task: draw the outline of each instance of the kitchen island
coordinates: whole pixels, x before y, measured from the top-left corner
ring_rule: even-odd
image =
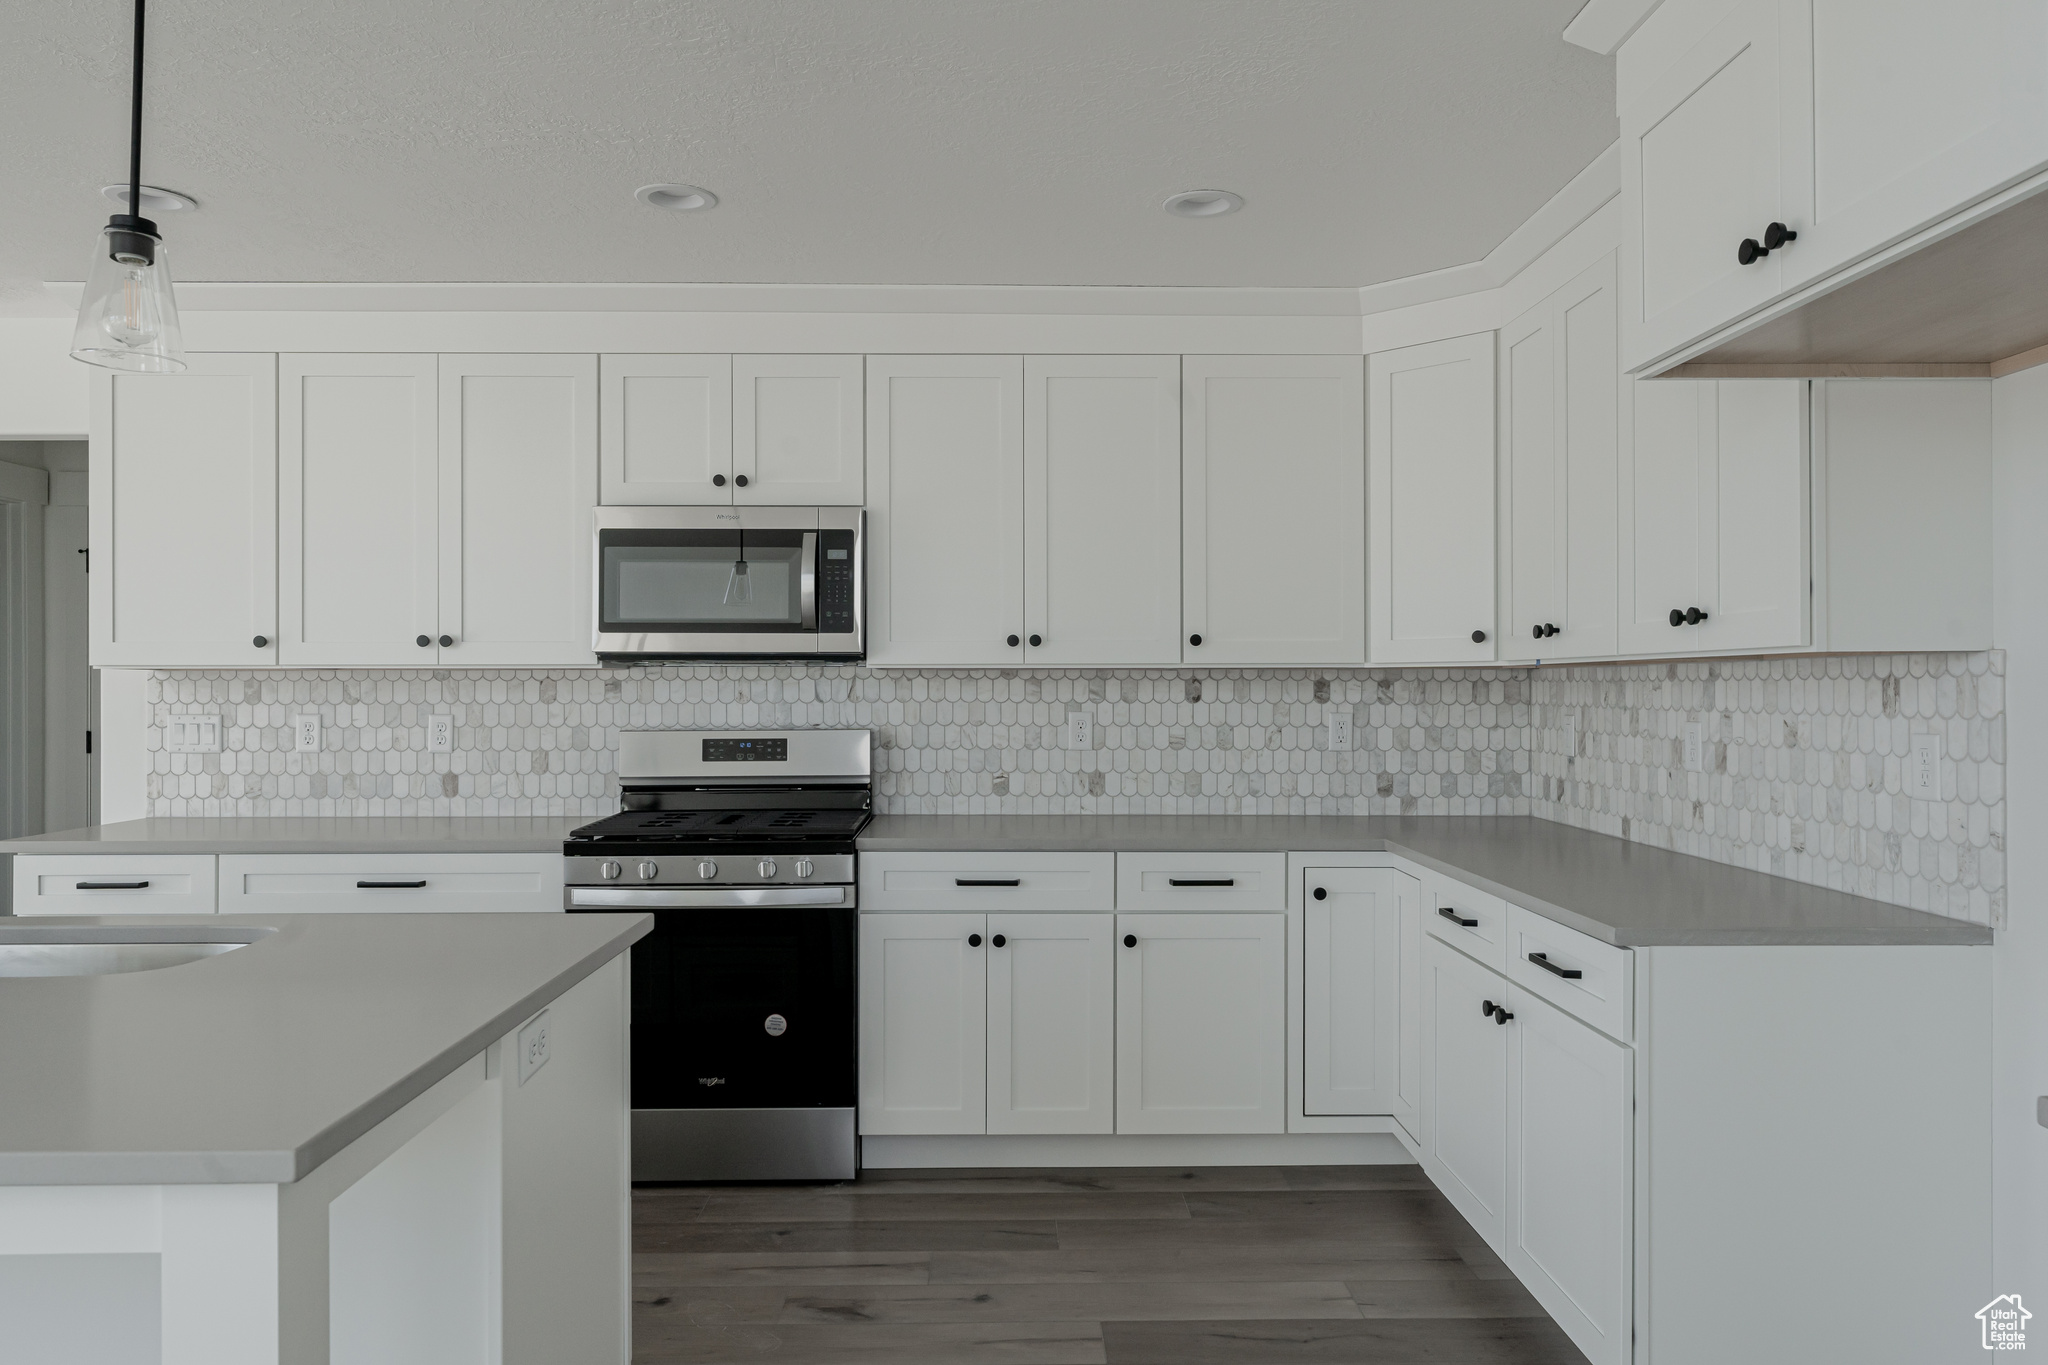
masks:
[[[63,1345],[67,1358],[245,1365],[283,1361],[626,1360],[628,1345],[626,950],[652,927],[646,915],[480,915],[43,917],[0,926],[0,1262],[0,1311],[16,1344]]]

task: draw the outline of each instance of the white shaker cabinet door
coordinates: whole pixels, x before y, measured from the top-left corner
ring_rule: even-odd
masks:
[[[1181,466],[1180,358],[1176,356],[1030,356],[1025,359],[1025,583],[1028,662],[1046,667],[1176,665],[1181,662]]]
[[[1307,1115],[1402,1115],[1413,1123],[1412,1103],[1403,1106],[1401,1036],[1404,1014],[1404,936],[1415,933],[1413,909],[1421,888],[1415,879],[1392,869],[1309,868],[1304,871],[1303,930],[1303,1007],[1304,1111]]]
[[[89,586],[93,666],[246,667],[277,663],[277,367],[272,354],[190,353],[182,374],[140,374],[94,369],[91,379],[90,541],[96,551]]]
[[[1122,1133],[1280,1133],[1285,1123],[1285,918],[1282,914],[1183,913],[1117,915],[1117,1132]]]
[[[1496,658],[1494,333],[1488,332],[1373,354],[1367,358],[1369,656],[1375,663],[1488,662]]]
[[[1103,1134],[1115,1131],[1115,978],[1113,914],[989,914],[987,921],[988,1034],[987,1129],[988,1133]]]
[[[1625,382],[1625,439],[1620,486],[1621,522],[1621,614],[1618,648],[1627,653],[1673,653],[1695,648],[1694,638],[1670,623],[1670,612],[1698,605],[1706,592],[1705,566],[1711,551],[1703,534],[1707,493],[1715,478],[1716,410],[1714,381],[1660,380]]]
[[[463,667],[588,667],[596,662],[592,651],[592,513],[597,497],[597,357],[588,355],[445,355],[440,358],[439,535],[440,664]]]
[[[864,501],[864,367],[861,355],[740,355],[732,358],[732,501],[738,505],[861,506]]]
[[[734,501],[733,364],[730,356],[714,354],[628,354],[601,356],[601,502],[606,505],[727,505]]]
[[[279,356],[279,663],[289,667],[405,667],[434,662],[438,652],[437,539],[438,361],[433,354],[290,355]]]
[[[966,667],[1019,664],[1024,660],[1022,356],[871,356],[867,360],[869,607],[868,664],[877,667]]]
[[[1201,665],[1361,664],[1365,661],[1364,424],[1361,356],[1190,356],[1183,357],[1183,660]]]
[[[1626,1365],[1631,1358],[1631,1200],[1633,1157],[1633,1052],[1523,990],[1513,989],[1509,997],[1507,1122],[1509,1155],[1505,1261],[1594,1365]]]
[[[1507,1188],[1507,1026],[1498,1023],[1494,1007],[1507,1008],[1508,982],[1433,937],[1423,944],[1425,1037],[1423,1066],[1422,1163],[1435,1184],[1496,1252],[1504,1247]]]
[[[976,914],[863,913],[859,918],[859,1129],[865,1135],[978,1134],[986,1131],[986,917]]]

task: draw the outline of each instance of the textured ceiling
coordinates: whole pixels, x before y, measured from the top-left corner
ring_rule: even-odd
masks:
[[[1479,259],[1614,139],[1612,63],[1560,39],[1580,0],[635,0],[155,0],[143,178],[197,196],[201,213],[164,218],[176,278],[192,281],[613,281],[1362,286]],[[109,210],[97,187],[125,176],[128,0],[14,0],[0,45],[0,291],[24,300],[36,281],[81,279],[95,230]],[[655,180],[702,183],[724,200],[712,213],[678,215],[638,205],[632,190]],[[1201,186],[1238,190],[1249,205],[1234,217],[1181,221],[1159,211],[1167,193]]]

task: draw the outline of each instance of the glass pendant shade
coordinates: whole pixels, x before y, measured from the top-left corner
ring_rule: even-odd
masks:
[[[149,220],[119,214],[101,232],[85,287],[70,354],[78,360],[108,368],[138,372],[178,372],[186,369],[181,332],[164,245]]]
[[[723,599],[724,604],[730,605],[750,602],[752,595],[748,561],[739,559],[734,562]]]

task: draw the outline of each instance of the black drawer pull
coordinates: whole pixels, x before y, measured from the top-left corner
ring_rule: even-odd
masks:
[[[1581,979],[1584,973],[1578,969],[1569,969],[1560,967],[1552,963],[1545,952],[1532,952],[1527,955],[1527,960],[1560,978],[1569,979]]]
[[[1453,907],[1439,907],[1437,912],[1439,916],[1447,919],[1463,928],[1470,928],[1477,927],[1479,920],[1461,917]]]
[[[140,890],[150,886],[150,881],[145,880],[129,882],[90,882],[82,881],[75,883],[75,889],[82,891],[109,890]]]
[[[1169,885],[1173,887],[1234,887],[1234,878],[1204,879],[1178,879],[1169,877]]]
[[[358,880],[355,885],[359,889],[421,889],[426,887],[428,881],[424,879],[405,881],[376,881]]]
[[[965,887],[1016,887],[1021,885],[1021,878],[995,879],[977,879],[955,878],[956,886]]]

